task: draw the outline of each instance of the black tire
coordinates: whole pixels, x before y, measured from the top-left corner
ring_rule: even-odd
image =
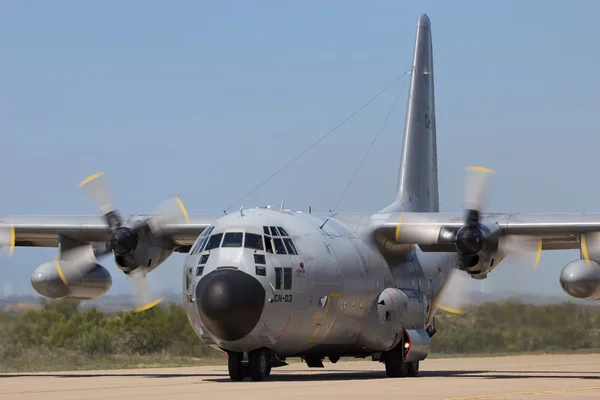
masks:
[[[417,377],[419,372],[419,361],[414,361],[416,362],[412,362],[408,363],[408,376],[411,377]]]
[[[408,376],[408,364],[402,361],[401,348],[397,346],[393,349],[387,352],[384,359],[385,363],[386,373],[389,378],[400,378]]]
[[[267,353],[261,349],[250,352],[248,366],[250,378],[254,381],[263,381],[266,377],[268,373],[269,365],[269,361],[267,357]]]
[[[267,369],[267,373],[266,375],[267,377],[270,376],[271,370],[271,365],[269,365]]]
[[[233,381],[242,381],[244,378],[244,369],[242,363],[243,357],[243,353],[231,352],[228,355],[228,368],[230,379]]]

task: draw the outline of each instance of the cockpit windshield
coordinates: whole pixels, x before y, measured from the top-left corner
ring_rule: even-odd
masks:
[[[202,233],[192,248],[191,254],[196,254],[219,248],[240,248],[242,247],[256,251],[266,251],[267,253],[285,255],[297,255],[298,253],[288,233],[282,227],[270,226],[263,226],[264,235],[255,233],[233,232],[228,232],[212,233],[215,226],[211,226]]]
[[[226,232],[221,247],[242,247],[243,233],[241,232]]]
[[[221,233],[216,233],[218,234],[211,235],[208,240],[205,250],[209,250],[217,248],[220,246],[221,241],[223,234]]]
[[[250,233],[246,233],[245,236],[245,242],[244,247],[249,248],[255,250],[263,250],[263,243],[262,236],[257,234]]]

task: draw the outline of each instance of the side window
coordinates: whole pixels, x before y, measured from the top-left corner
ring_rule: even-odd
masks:
[[[200,248],[202,243],[204,239],[202,236],[199,236],[194,244],[191,248],[190,255],[193,255],[197,253],[199,248]]]
[[[283,240],[287,249],[288,253],[293,255],[297,255],[298,254],[294,245],[290,238],[284,238]]]
[[[265,236],[264,238],[265,244],[265,250],[269,253],[273,253],[273,249],[271,239],[269,236]]]
[[[204,270],[204,266],[200,266],[196,268],[196,276],[200,276],[202,275]]]
[[[284,280],[283,289],[286,290],[291,290],[292,288],[292,269],[290,268],[284,268],[283,272],[284,274]]]
[[[278,267],[276,267],[275,270],[276,278],[275,276],[276,284],[276,289],[281,289],[282,273],[282,268]]]
[[[245,241],[244,246],[245,248],[249,248],[255,250],[263,250],[263,240],[261,235],[259,235],[251,233],[246,233],[245,236]]]
[[[208,261],[210,254],[205,254],[201,256],[199,263],[199,265],[204,264]]]
[[[202,239],[202,242],[200,246],[198,251],[201,252],[203,252],[205,249],[208,242],[208,237],[206,237]]]
[[[207,242],[207,245],[205,250],[209,250],[217,248],[220,246],[221,241],[223,234],[221,233],[217,233],[219,234],[211,235]]]
[[[278,238],[273,238],[276,254],[287,254],[282,239]]]

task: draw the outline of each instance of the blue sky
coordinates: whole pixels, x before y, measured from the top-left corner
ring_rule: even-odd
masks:
[[[595,118],[600,100],[600,52],[596,51],[600,36],[600,3],[593,1],[402,1],[211,1],[126,1],[85,2],[5,0],[0,10],[0,45],[4,53],[0,65],[0,147],[1,214],[96,214],[96,208],[76,186],[83,177],[98,171],[107,172],[113,197],[123,213],[150,212],[167,196],[178,192],[191,213],[219,213],[353,112],[367,100],[410,67],[417,17],[423,11],[431,17],[434,48],[441,210],[458,211],[462,208],[464,166],[481,164],[496,170],[489,211],[526,212],[598,212],[600,192],[594,177],[599,136]],[[352,120],[241,204],[247,206],[285,203],[290,207],[326,211],[334,206],[402,86],[403,79]],[[338,210],[343,211],[376,211],[394,199],[407,95],[406,90]],[[561,295],[558,273],[578,252],[544,252],[539,270],[532,273],[522,266],[503,263],[486,284],[486,290],[514,290]],[[18,292],[31,292],[29,277],[35,266],[53,257],[55,250],[18,248],[12,259],[0,257],[0,278]],[[150,277],[154,287],[179,290],[183,256],[175,255]],[[114,293],[130,289],[127,280],[109,261],[105,263],[114,274]]]

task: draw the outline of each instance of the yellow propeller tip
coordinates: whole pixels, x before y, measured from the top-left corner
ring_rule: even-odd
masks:
[[[488,173],[494,173],[496,172],[488,168],[480,166],[469,166],[465,169],[476,171]]]
[[[145,311],[155,306],[161,302],[162,302],[164,298],[162,297],[159,298],[145,305],[135,309],[134,310],[135,313]]]
[[[55,266],[58,274],[61,280],[64,284],[66,286],[68,286],[68,282],[60,266],[60,264],[58,258],[55,258]]]
[[[177,202],[186,221],[187,222],[189,222],[189,215],[181,199],[178,195],[175,195],[174,198],[175,198]]]
[[[98,172],[87,177],[80,182],[79,185],[80,188],[86,184],[103,175],[105,174],[102,172]]]
[[[12,256],[14,251],[16,238],[15,233],[14,225],[11,225],[10,230],[10,241],[9,252],[9,256]]]
[[[438,308],[444,311],[455,314],[464,315],[465,313],[464,311],[447,307],[440,305],[438,305]]]

